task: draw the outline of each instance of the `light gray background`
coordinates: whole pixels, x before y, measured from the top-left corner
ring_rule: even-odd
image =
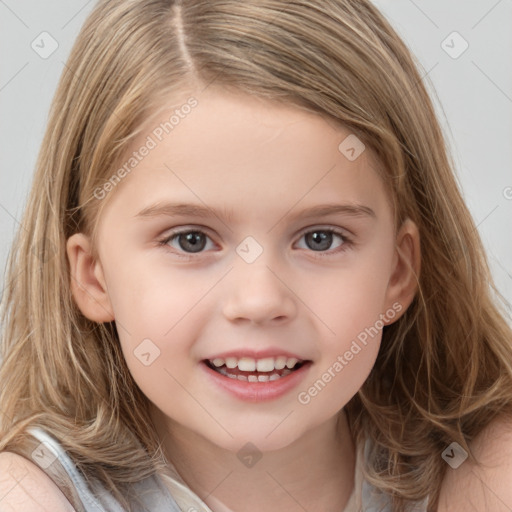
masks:
[[[420,61],[425,81],[432,95],[457,166],[456,171],[466,200],[488,252],[489,262],[498,288],[508,302],[507,309],[512,314],[512,119],[512,0],[374,0],[395,27]],[[0,0],[0,173],[0,269],[3,275],[7,254],[27,196],[37,155],[47,120],[48,109],[65,61],[82,23],[95,4],[94,0]],[[30,46],[34,42],[49,51],[51,42],[42,32],[48,32],[59,46],[48,58],[43,58]],[[461,55],[454,58],[465,46],[464,40],[469,46]]]

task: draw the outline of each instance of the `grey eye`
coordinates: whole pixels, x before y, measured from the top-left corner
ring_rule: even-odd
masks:
[[[201,252],[206,246],[208,237],[205,234],[198,231],[189,231],[187,232],[178,233],[172,236],[169,240],[169,244],[172,245],[172,242],[177,241],[178,243],[178,248],[185,252],[194,253]]]
[[[314,251],[324,251],[338,247],[344,243],[342,236],[338,234],[331,230],[323,229],[318,229],[305,233],[301,238],[303,238],[305,242],[306,248],[310,249]],[[332,245],[336,238],[340,240],[340,242],[333,246]]]

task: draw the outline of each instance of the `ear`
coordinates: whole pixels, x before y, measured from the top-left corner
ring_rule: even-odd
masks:
[[[66,247],[68,259],[70,267],[70,285],[72,294],[77,305],[86,318],[99,323],[109,322],[114,320],[114,316],[106,284],[102,267],[100,262],[94,259],[92,251],[92,246],[89,237],[82,233],[78,233],[73,235],[67,240]]]
[[[393,260],[392,272],[386,293],[385,305],[386,309],[391,309],[399,313],[390,320],[384,323],[391,324],[404,314],[407,309],[412,302],[418,289],[418,283],[421,263],[420,240],[419,231],[416,225],[411,219],[407,218],[403,223],[398,232],[396,238],[395,247],[396,249]]]

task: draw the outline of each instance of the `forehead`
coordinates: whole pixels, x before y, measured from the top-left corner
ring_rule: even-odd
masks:
[[[305,110],[241,93],[226,92],[219,87],[210,86],[203,92],[187,92],[162,101],[160,107],[149,116],[136,140],[129,146],[122,164],[131,171],[115,186],[114,195],[123,196],[124,200],[134,208],[142,206],[149,200],[199,200],[208,205],[228,203],[241,207],[264,210],[272,205],[282,209],[299,202],[335,202],[341,198],[361,202],[369,201],[378,191],[383,195],[383,186],[377,172],[379,164],[371,153],[354,134],[327,118]]]

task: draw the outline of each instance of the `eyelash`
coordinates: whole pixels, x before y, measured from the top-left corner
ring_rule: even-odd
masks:
[[[340,230],[333,228],[313,228],[301,232],[299,239],[300,240],[306,235],[315,232],[320,232],[333,234],[341,238],[342,242],[335,250],[321,251],[314,251],[308,248],[308,252],[314,253],[314,257],[326,257],[343,252],[349,249],[353,246],[353,240]],[[190,228],[172,231],[163,238],[157,241],[158,245],[172,252],[181,258],[190,259],[195,255],[200,255],[205,251],[200,251],[196,253],[179,252],[169,246],[169,242],[181,235],[192,233],[199,233],[211,240],[210,236],[200,229]]]

